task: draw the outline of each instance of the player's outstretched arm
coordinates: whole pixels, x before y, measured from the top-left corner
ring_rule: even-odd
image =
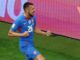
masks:
[[[13,37],[25,37],[29,36],[29,34],[26,30],[24,33],[21,33],[15,32],[11,30],[8,32],[8,36]]]
[[[49,31],[45,32],[41,30],[36,28],[35,31],[36,33],[48,36],[52,35],[51,34],[51,32]]]

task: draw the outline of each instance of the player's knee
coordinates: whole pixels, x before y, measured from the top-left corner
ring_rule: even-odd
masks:
[[[45,60],[45,58],[41,55],[37,56],[38,57],[34,60]]]
[[[38,60],[46,60],[43,58],[38,58]]]
[[[34,59],[37,60],[46,60],[43,58],[36,58],[38,59]]]
[[[42,60],[45,60],[44,56],[43,58],[42,56]]]
[[[41,60],[45,60],[46,59],[42,56],[41,55]]]

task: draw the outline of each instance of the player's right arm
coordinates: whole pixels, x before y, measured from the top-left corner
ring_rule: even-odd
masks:
[[[16,20],[12,25],[11,28],[8,33],[8,36],[15,37],[25,37],[29,36],[29,33],[26,31],[23,33],[16,32],[20,26],[21,25],[20,20]]]
[[[13,37],[24,37],[29,36],[28,32],[26,31],[23,33],[13,32],[15,31],[9,30],[8,35],[8,36]]]

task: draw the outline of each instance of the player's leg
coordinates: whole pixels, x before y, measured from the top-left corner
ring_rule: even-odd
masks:
[[[33,47],[28,47],[26,51],[26,56],[28,60],[45,60],[43,56],[41,55],[39,51],[38,51]]]
[[[32,59],[35,60],[45,60],[45,58],[41,55],[39,51],[37,51],[33,46],[32,51]]]
[[[28,56],[26,56],[26,60],[45,60],[45,59],[40,53],[37,57],[36,55],[36,58],[31,57],[33,58],[31,58]]]
[[[41,54],[37,56],[34,60],[45,60],[45,59]]]
[[[27,57],[29,56],[26,56],[26,60],[32,60],[34,59]]]

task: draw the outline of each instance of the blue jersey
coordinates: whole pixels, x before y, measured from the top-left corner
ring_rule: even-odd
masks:
[[[35,44],[33,43],[34,37],[34,31],[36,24],[36,17],[34,15],[32,18],[28,19],[23,15],[22,15],[16,20],[15,21],[12,25],[11,30],[15,32],[19,29],[20,31],[20,33],[25,33],[23,32],[28,31],[29,32],[29,36],[25,37],[20,37],[20,45],[24,46],[26,42],[27,43],[33,45]]]

